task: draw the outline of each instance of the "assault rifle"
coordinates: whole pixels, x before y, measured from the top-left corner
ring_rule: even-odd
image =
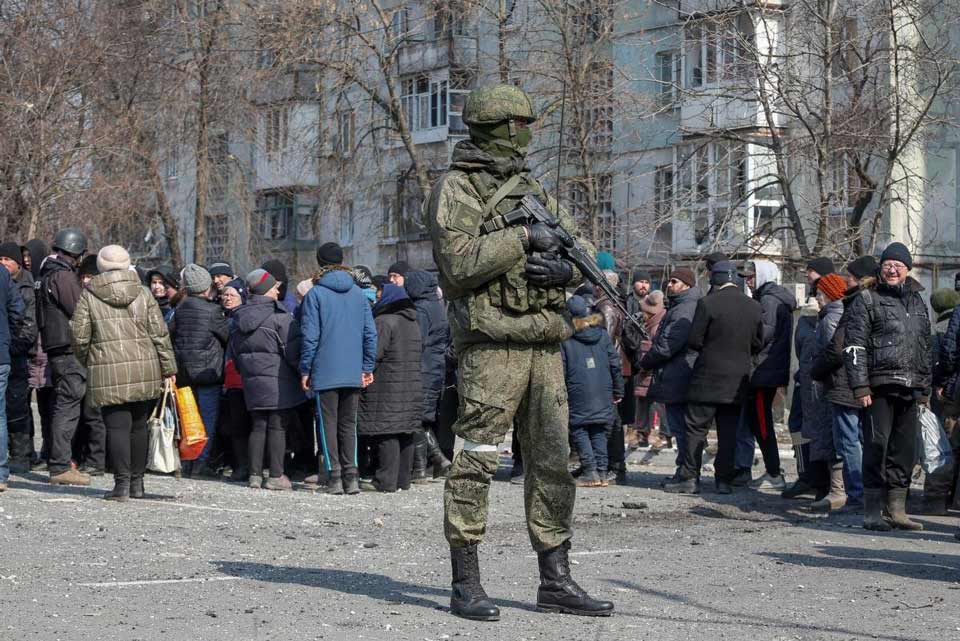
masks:
[[[587,280],[600,289],[622,314],[626,320],[634,325],[644,338],[648,338],[644,324],[637,318],[630,314],[616,289],[608,281],[591,256],[568,232],[561,227],[556,219],[536,196],[529,194],[522,198],[518,207],[502,216],[502,227],[543,223],[550,227],[561,243],[558,254],[576,266]]]

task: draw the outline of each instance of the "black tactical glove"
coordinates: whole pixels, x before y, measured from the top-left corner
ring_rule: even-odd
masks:
[[[529,282],[540,287],[550,287],[563,286],[573,279],[573,268],[569,262],[555,257],[532,255],[527,260],[524,273]]]
[[[561,242],[551,227],[543,223],[536,223],[526,227],[527,233],[527,240],[525,244],[525,249],[529,252],[550,252],[555,250],[560,247]]]

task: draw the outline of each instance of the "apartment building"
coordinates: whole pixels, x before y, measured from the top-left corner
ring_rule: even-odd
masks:
[[[584,25],[593,54],[582,110],[566,109],[568,130],[575,110],[581,120],[580,157],[571,138],[560,166],[565,203],[579,214],[596,244],[621,256],[623,267],[691,262],[717,248],[742,256],[759,254],[783,260],[798,255],[797,241],[784,210],[790,205],[801,213],[808,242],[817,231],[815,214],[824,192],[802,154],[775,148],[774,138],[787,145],[799,124],[777,100],[759,98],[775,79],[766,72],[796,58],[795,24],[777,1],[732,4],[706,0],[654,3],[631,0],[596,0],[583,3],[562,24]],[[318,242],[335,240],[344,246],[347,262],[368,265],[376,272],[401,259],[419,267],[432,267],[431,249],[419,219],[423,195],[410,156],[393,123],[367,91],[340,83],[306,65],[272,77],[250,92],[257,110],[251,126],[218,133],[211,152],[216,174],[207,222],[206,260],[227,259],[244,269],[263,256],[281,256],[300,277],[315,269],[313,252]],[[389,2],[390,25],[382,40],[400,47],[388,75],[369,79],[383,89],[388,81],[397,92],[417,156],[431,180],[447,167],[453,146],[468,134],[459,114],[470,89],[504,76],[531,92],[544,115],[536,130],[530,164],[549,187],[555,188],[560,144],[557,60],[543,52],[558,47],[556,13],[536,0],[515,0],[465,12],[438,10],[437,2]],[[940,126],[935,135],[920,137],[901,157],[907,173],[895,195],[884,199],[877,245],[896,238],[912,245],[934,281],[960,250],[957,131]],[[181,224],[186,256],[191,255],[193,186],[189,154],[171,153],[168,195]],[[841,154],[829,162],[829,224],[841,224],[862,192],[852,164]],[[812,63],[799,77],[817,77],[819,68]],[[265,49],[258,64],[269,68],[272,55]],[[584,61],[576,51],[569,60]],[[578,98],[570,87],[566,99]]]

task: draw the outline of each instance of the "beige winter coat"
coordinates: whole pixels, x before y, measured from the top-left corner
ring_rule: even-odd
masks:
[[[75,356],[88,370],[87,389],[89,402],[96,407],[110,406],[131,402],[157,399],[161,393],[163,376],[173,375],[177,371],[175,358],[167,328],[155,299],[141,284],[135,271],[109,271],[95,277],[83,292],[71,321]]]

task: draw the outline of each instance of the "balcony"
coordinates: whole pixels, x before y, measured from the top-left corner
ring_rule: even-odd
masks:
[[[752,7],[757,7],[767,9],[777,9],[786,7],[788,3],[784,0],[680,0],[678,10],[680,18],[684,19],[693,16],[726,12],[735,9],[740,9]]]
[[[744,91],[743,98],[734,97],[727,88],[722,87],[706,88],[685,96],[681,99],[680,112],[680,126],[685,133],[692,134],[718,129],[732,130],[758,127],[781,126],[780,117],[772,123],[767,122],[761,103]]]
[[[450,35],[434,39],[412,40],[407,43],[400,49],[398,57],[398,68],[400,76],[453,66],[471,68],[475,68],[477,64],[477,40],[475,36]]]

